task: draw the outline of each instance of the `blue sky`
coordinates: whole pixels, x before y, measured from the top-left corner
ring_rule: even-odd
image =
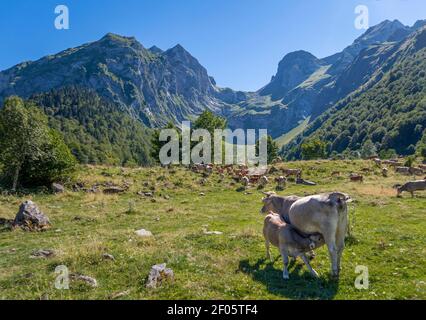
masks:
[[[98,39],[108,32],[136,37],[145,47],[156,45],[166,50],[179,42],[204,65],[220,86],[225,86],[240,90],[256,90],[265,85],[276,71],[278,63],[286,53],[301,49],[309,51],[320,58],[340,51],[364,31],[354,28],[355,7],[360,4],[368,6],[370,14],[370,26],[387,19],[398,19],[405,24],[412,25],[417,19],[426,19],[426,0],[231,0],[39,0],[0,0],[0,71],[23,61],[37,59],[43,56]],[[54,25],[54,8],[61,4],[68,5],[70,12],[70,30],[55,30]]]

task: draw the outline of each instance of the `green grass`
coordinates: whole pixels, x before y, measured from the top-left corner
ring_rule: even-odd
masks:
[[[39,299],[47,296],[51,299],[108,299],[111,295],[125,291],[130,292],[122,299],[426,299],[426,222],[425,218],[426,198],[423,192],[413,199],[406,195],[397,199],[391,186],[397,182],[407,181],[407,177],[392,175],[388,178],[381,178],[379,168],[367,176],[364,183],[348,183],[347,174],[365,167],[375,168],[371,162],[317,161],[277,165],[304,169],[305,178],[320,183],[315,187],[298,186],[292,183],[281,194],[310,194],[337,190],[349,193],[356,201],[350,205],[350,212],[353,234],[343,254],[342,271],[339,282],[330,279],[328,254],[325,246],[319,249],[312,265],[320,273],[320,279],[313,279],[299,260],[290,267],[290,281],[282,281],[282,264],[280,258],[273,262],[266,261],[262,231],[261,192],[252,186],[248,194],[236,191],[239,187],[229,178],[220,184],[218,175],[214,174],[203,187],[199,183],[201,177],[182,168],[170,170],[158,168],[132,169],[89,167],[83,169],[78,176],[89,185],[98,182],[112,181],[116,183],[131,182],[132,186],[128,193],[113,196],[68,192],[60,195],[34,194],[21,197],[0,195],[0,218],[13,218],[21,201],[32,198],[51,219],[53,226],[49,231],[40,233],[0,230],[0,299]],[[67,266],[70,272],[83,274],[96,278],[100,286],[93,288],[73,281],[69,290],[58,290],[54,288],[55,268],[58,264]],[[155,289],[144,288],[152,264],[165,263],[175,271],[175,281]],[[363,265],[369,267],[369,290],[359,290],[354,287],[356,265]],[[39,249],[54,249],[58,256],[48,259],[30,259],[31,252]],[[143,228],[152,231],[155,239],[139,240],[133,231]],[[135,195],[136,191],[156,189],[155,201]],[[222,231],[223,235],[204,235],[203,228],[213,231]],[[115,261],[102,260],[102,253],[114,254]],[[331,178],[330,173],[336,170],[343,172],[341,177]],[[277,258],[279,250],[273,249],[273,256]]]
[[[305,121],[300,122],[298,126],[294,128],[290,131],[276,139],[275,140],[279,147],[280,148],[288,144],[296,137],[304,131],[308,125],[310,120],[310,116],[304,120]]]

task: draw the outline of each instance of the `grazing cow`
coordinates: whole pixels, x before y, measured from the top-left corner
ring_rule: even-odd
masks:
[[[332,177],[336,176],[340,176],[341,174],[341,172],[339,171],[333,171],[331,175]]]
[[[291,225],[304,234],[322,234],[329,251],[331,263],[332,276],[338,276],[340,271],[340,265],[341,257],[344,247],[344,242],[348,227],[348,221],[347,204],[350,200],[349,196],[342,193],[336,192],[332,193],[304,197],[293,203],[288,211],[289,220]]]
[[[376,159],[373,159],[375,163],[377,166],[381,166],[382,162],[382,160],[378,158],[374,158]]]
[[[287,180],[284,176],[280,176],[275,179],[275,180],[278,185],[278,188],[283,189],[285,188]]]
[[[265,240],[267,258],[271,260],[270,249],[270,244],[271,244],[279,248],[283,261],[283,279],[289,279],[288,267],[289,261],[289,256],[296,258],[299,257],[303,260],[312,275],[317,278],[318,274],[311,266],[305,253],[318,247],[324,245],[324,238],[319,234],[315,234],[305,237],[298,233],[294,227],[282,221],[279,215],[272,212],[265,217],[263,232]]]
[[[362,175],[354,174],[350,176],[350,181],[353,182],[363,182],[364,179]]]
[[[260,186],[265,187],[269,182],[269,181],[268,177],[264,176],[262,176],[259,181]]]
[[[246,176],[245,176],[241,178],[241,182],[242,184],[246,189],[249,185],[250,181],[248,177]]]
[[[401,174],[406,175],[410,175],[410,168],[408,167],[397,166],[396,168],[395,166],[395,172]]]
[[[395,187],[397,190],[397,196],[400,197],[401,197],[402,192],[410,192],[412,197],[414,197],[414,193],[415,191],[419,191],[426,190],[426,178],[425,176],[425,180],[421,180],[409,182],[401,186],[402,185],[396,185]]]
[[[382,167],[382,173],[383,177],[386,177],[384,178],[388,177],[388,174],[389,170],[388,169],[384,167],[383,169]]]
[[[421,168],[411,167],[410,166],[409,171],[412,175],[417,175],[419,176],[423,175],[424,172],[423,171]]]
[[[421,164],[420,163],[419,168],[426,171],[426,165],[425,164]]]
[[[282,169],[283,174],[287,176],[287,177],[290,176],[294,175],[295,176],[300,176],[302,172],[302,170],[300,169]]]

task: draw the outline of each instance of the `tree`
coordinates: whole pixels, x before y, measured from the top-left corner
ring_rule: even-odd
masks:
[[[377,155],[377,149],[373,142],[369,139],[363,145],[361,149],[361,157],[365,159],[372,157]]]
[[[0,155],[0,161],[3,166],[3,178],[11,184],[12,190],[16,189],[21,180],[27,184],[43,184],[51,182],[73,168],[75,164],[75,159],[59,134],[48,127],[48,121],[47,117],[41,110],[30,104],[25,105],[24,101],[18,97],[11,97],[5,100],[4,106],[0,111],[0,150],[2,151]]]
[[[301,146],[302,153],[302,157],[304,160],[321,159],[325,158],[326,156],[326,143],[318,139],[314,139],[309,141],[304,142]]]
[[[218,129],[224,130],[227,126],[227,121],[226,119],[219,116],[214,115],[211,111],[207,110],[200,115],[194,123],[193,128],[194,130],[199,129],[205,129],[210,132],[213,138],[214,132],[217,128]]]
[[[267,162],[270,163],[279,157],[279,148],[277,144],[269,134],[267,137]],[[256,143],[256,154],[259,155],[259,139]]]

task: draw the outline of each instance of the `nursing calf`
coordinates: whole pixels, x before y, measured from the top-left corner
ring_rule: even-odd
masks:
[[[289,261],[289,256],[296,258],[299,257],[304,261],[310,272],[314,277],[318,277],[318,273],[312,268],[307,257],[306,257],[305,253],[318,247],[324,244],[324,240],[322,236],[318,234],[310,235],[306,237],[299,234],[295,228],[283,221],[278,214],[270,213],[265,217],[263,231],[268,259],[270,259],[270,244],[271,244],[279,248],[283,261],[283,279],[289,279],[288,267]]]

